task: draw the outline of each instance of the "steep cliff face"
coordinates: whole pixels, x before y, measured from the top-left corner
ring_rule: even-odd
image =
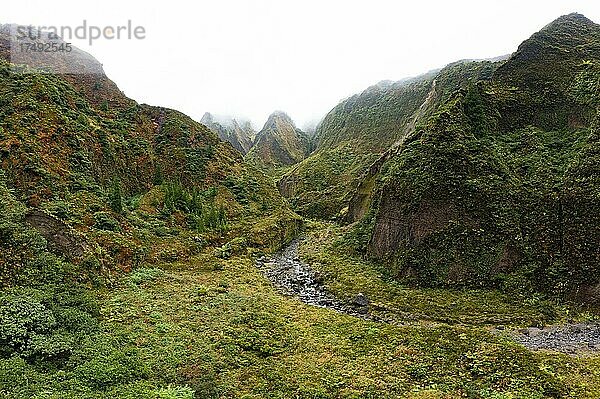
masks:
[[[361,218],[367,253],[376,258],[385,259],[399,276],[410,277],[424,285],[465,285],[516,284],[569,295],[579,295],[592,289],[599,280],[600,247],[591,248],[587,242],[600,240],[597,224],[598,204],[592,204],[591,193],[600,189],[592,171],[597,155],[597,118],[600,82],[600,27],[581,15],[573,14],[558,19],[521,45],[516,53],[494,73],[491,79],[458,91],[440,106],[439,111],[398,147],[369,178],[375,194],[367,209],[361,201],[354,202],[348,213]]]
[[[382,82],[344,101],[330,111],[318,127],[316,133],[317,148],[312,155],[289,171],[278,183],[281,193],[288,198],[297,211],[308,216],[327,218],[342,214],[356,191],[365,192],[370,199],[370,187],[357,188],[374,167],[382,163],[377,160],[384,157],[409,135],[413,133],[416,127],[436,111],[440,105],[458,88],[467,87],[472,82],[489,78],[499,63],[486,61],[462,61],[451,64],[439,71],[433,71],[418,77],[397,82]]]
[[[229,142],[236,149],[241,153],[245,155],[249,151],[253,144],[256,134],[256,133],[249,121],[242,121],[238,122],[235,118],[229,118],[225,120],[219,120],[209,113],[205,113],[200,122],[216,133],[221,140]]]
[[[270,170],[292,165],[301,161],[307,156],[310,150],[310,141],[306,135],[299,129],[295,125],[291,118],[287,114],[277,111],[270,115],[267,121],[260,132],[258,132],[253,146],[246,157],[247,161],[269,171]]]

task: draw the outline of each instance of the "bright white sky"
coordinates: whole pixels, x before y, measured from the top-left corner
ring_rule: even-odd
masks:
[[[89,52],[102,62],[108,75],[129,96],[140,102],[175,108],[199,120],[205,111],[249,117],[259,129],[273,110],[284,110],[300,125],[319,119],[341,100],[381,80],[397,80],[422,73],[459,59],[493,57],[513,52],[521,42],[558,16],[576,11],[595,21],[600,22],[600,0],[543,1],[510,0],[492,1],[440,1],[418,0],[407,1],[361,0],[223,0],[201,1],[181,0],[141,1],[107,0],[89,2],[78,0],[30,0],[26,2],[10,1],[2,3],[2,22],[29,25],[79,26],[85,18],[91,24],[102,26],[124,25],[129,20],[146,28],[147,38],[141,41],[98,41],[91,46],[73,39],[75,45]]]

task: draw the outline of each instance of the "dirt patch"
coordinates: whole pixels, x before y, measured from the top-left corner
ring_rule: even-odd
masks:
[[[443,230],[453,220],[461,220],[464,224],[478,226],[466,216],[461,214],[455,206],[449,203],[441,202],[423,202],[415,212],[404,213],[399,210],[400,201],[391,194],[392,188],[386,188],[383,192],[376,222],[374,227],[372,239],[369,245],[371,253],[380,258],[392,253],[402,246],[416,246],[433,233]]]
[[[35,209],[31,209],[26,215],[25,220],[43,236],[47,241],[51,250],[56,253],[63,256],[72,261],[81,258],[85,253],[87,246],[84,240],[77,236],[74,230],[62,221],[39,210]]]

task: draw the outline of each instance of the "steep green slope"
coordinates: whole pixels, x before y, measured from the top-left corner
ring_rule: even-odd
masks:
[[[25,228],[33,227],[46,238],[57,255],[77,264],[88,258],[101,265],[103,271],[126,270],[156,255],[150,242],[157,237],[170,236],[197,247],[190,239],[195,234],[205,235],[204,244],[221,244],[241,234],[257,245],[277,245],[279,232],[265,233],[269,220],[284,229],[294,226],[296,218],[285,206],[283,200],[261,173],[245,164],[241,155],[207,128],[174,110],[138,104],[124,96],[104,74],[98,61],[87,55],[87,60],[96,72],[89,74],[60,75],[36,72],[23,65],[14,65],[0,59],[0,166],[5,184],[19,207],[25,207],[18,221]],[[7,38],[3,30],[0,42],[0,54],[7,56]],[[265,222],[262,227],[253,222],[257,216]],[[255,234],[254,229],[266,229]],[[2,267],[18,267],[8,264]],[[98,100],[107,97],[110,101]]]
[[[245,158],[247,162],[260,168],[268,172],[295,164],[305,158],[310,151],[310,142],[307,136],[299,129],[295,125],[291,118],[281,111],[277,111],[270,115],[267,121],[259,133],[257,133],[253,147],[248,153]]]
[[[109,379],[116,378],[115,384],[124,384],[148,373],[132,349],[126,349],[106,331],[102,331],[98,298],[99,289],[112,285],[126,272],[144,276],[154,273],[154,266],[175,259],[183,261],[201,252],[213,252],[224,259],[237,251],[243,253],[274,249],[295,234],[300,220],[287,207],[271,181],[258,171],[244,163],[242,155],[204,126],[174,110],[138,104],[124,96],[103,73],[66,75],[41,73],[24,65],[14,65],[0,57],[0,371],[0,396],[16,397],[4,387],[17,381],[22,372],[11,373],[20,366],[46,380],[58,375],[74,375],[74,388],[69,390],[70,397],[81,397],[77,391],[93,391],[90,397],[98,397]],[[0,54],[5,57],[7,40],[0,29]],[[149,389],[145,395],[157,397],[160,392]]]
[[[418,77],[393,83],[382,82],[342,102],[329,113],[318,127],[316,135],[317,149],[311,156],[291,169],[278,183],[281,193],[288,198],[297,211],[310,217],[327,218],[338,215],[348,204],[352,193],[363,176],[380,156],[414,131],[416,125],[433,113],[457,88],[469,86],[469,82],[489,78],[498,64],[487,61],[464,61],[451,64],[439,71],[434,71]]]
[[[516,53],[494,73],[492,79],[459,91],[423,126],[384,163],[374,182],[374,200],[357,230],[358,243],[373,257],[386,260],[397,275],[431,286],[489,286],[498,284],[518,290],[539,290],[563,297],[568,296],[590,301],[599,299],[590,296],[599,280],[598,247],[588,243],[598,241],[597,205],[592,198],[598,193],[596,164],[598,95],[600,72],[600,27],[582,16],[573,14],[558,19],[521,45]],[[350,214],[362,214],[351,209]]]
[[[141,198],[149,193],[157,199],[159,209],[166,186],[173,185],[187,193],[196,193],[200,202],[206,200],[206,213],[213,207],[222,207],[232,220],[248,215],[283,206],[269,184],[254,170],[244,165],[241,155],[228,145],[220,141],[213,132],[180,113],[167,109],[136,104],[126,109],[97,109],[71,85],[60,78],[52,75],[24,74],[10,74],[7,63],[1,65],[2,93],[0,107],[0,163],[11,186],[17,191],[19,198],[32,207],[40,207],[56,216],[66,216],[66,222],[84,230],[94,226],[94,214],[112,211],[111,217],[126,225],[127,221],[108,203],[111,192],[118,191],[123,198]]]

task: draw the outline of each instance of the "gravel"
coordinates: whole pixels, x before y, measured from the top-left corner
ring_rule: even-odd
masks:
[[[364,319],[372,319],[368,314],[368,299],[361,293],[356,300],[349,304],[341,301],[325,289],[321,282],[320,275],[299,259],[298,252],[299,241],[295,240],[282,250],[272,255],[259,258],[256,262],[257,268],[284,294],[297,297],[303,302],[310,305],[330,309]]]
[[[263,256],[256,261],[256,266],[283,294],[296,297],[306,304],[329,309],[367,320],[395,323],[374,316],[369,313],[371,305],[369,300],[364,294],[358,294],[353,300],[348,303],[341,301],[326,290],[318,273],[312,270],[310,266],[300,260],[298,253],[299,241],[294,239],[287,247],[270,256]],[[565,353],[573,356],[596,352],[600,352],[600,323],[572,323],[563,325],[549,326],[542,328],[531,327],[517,330],[512,330],[500,325],[491,331],[495,334],[506,336],[532,350],[546,350]]]
[[[540,328],[532,327],[511,332],[512,338],[526,347],[533,350],[547,350],[565,353],[572,355],[578,355],[587,353],[600,351],[600,324],[596,323],[575,323],[571,324],[559,325]]]

